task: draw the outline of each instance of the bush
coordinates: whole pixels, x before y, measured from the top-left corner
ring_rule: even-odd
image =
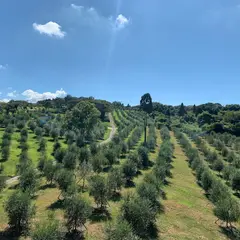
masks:
[[[19,182],[20,188],[23,192],[26,192],[30,194],[30,195],[34,195],[36,191],[39,184],[38,180],[38,176],[36,171],[31,164],[27,166],[26,165],[24,169],[23,167],[21,174],[19,178]]]
[[[213,176],[209,170],[205,170],[202,174],[201,179],[201,184],[204,190],[208,193],[208,192],[212,187],[213,180]]]
[[[8,222],[9,226],[18,234],[19,234],[23,231],[28,229],[29,225],[29,222],[35,213],[35,208],[31,203],[31,198],[28,193],[24,193],[20,191],[14,191],[9,197],[5,205],[5,210],[8,216],[9,221]]]
[[[214,170],[219,172],[219,173],[223,170],[224,166],[223,161],[219,159],[217,160],[213,163],[213,168]]]
[[[100,154],[97,154],[93,156],[92,155],[91,162],[93,169],[94,172],[98,172],[98,173],[104,170],[103,169],[104,166],[107,162],[107,160],[103,154],[99,153]]]
[[[234,173],[233,172],[232,179],[232,183],[231,181],[232,187],[232,189],[238,192],[240,191],[240,172],[239,170],[237,171]]]
[[[230,223],[230,227],[232,222],[236,222],[239,220],[240,212],[240,206],[237,200],[236,200],[231,197],[226,197],[228,198],[223,198],[218,201],[214,210],[215,215],[220,219],[225,222],[226,222],[227,228]]]
[[[59,169],[56,173],[55,177],[56,183],[57,181],[58,186],[61,191],[60,195],[61,195],[67,192],[69,187],[71,187],[73,185],[74,181],[74,176],[73,172],[70,171],[65,169]]]
[[[147,236],[149,233],[150,228],[154,226],[156,219],[156,211],[152,208],[152,204],[149,200],[134,196],[127,196],[124,200],[124,201],[121,207],[122,218],[126,220],[132,227],[136,234],[140,236],[145,239],[148,239]]]
[[[59,240],[63,239],[63,235],[61,232],[59,221],[57,220],[56,219],[54,215],[50,215],[48,218],[48,220],[43,222],[37,223],[34,229],[31,234],[31,239],[34,240]]]
[[[66,150],[62,148],[58,148],[60,149],[57,149],[54,155],[55,160],[59,163],[62,163],[65,155],[66,154]]]
[[[145,147],[142,146],[138,148],[138,154],[139,158],[141,161],[143,167],[145,168],[149,166],[149,162],[148,151],[149,150]]]
[[[230,195],[228,187],[222,183],[222,182],[217,179],[215,179],[212,184],[212,188],[210,192],[210,199],[211,199],[213,203],[215,203],[222,199],[229,197]]]
[[[123,220],[118,220],[115,224],[111,224],[106,227],[105,230],[106,235],[105,240],[141,240],[133,233],[132,228],[128,222]]]
[[[122,187],[125,182],[124,180],[124,176],[122,170],[119,168],[113,168],[109,173],[107,178],[107,182],[109,193],[110,197],[111,196],[115,195],[117,191],[120,191]]]
[[[128,159],[122,166],[122,170],[125,178],[127,182],[128,185],[130,182],[136,174],[137,172],[137,168],[136,164],[132,161],[131,161]]]
[[[89,192],[91,196],[93,196],[94,199],[96,204],[98,208],[99,206],[101,210],[104,210],[106,208],[108,201],[108,190],[105,178],[99,175],[94,175],[96,176],[92,176],[89,180]]]
[[[53,162],[52,160],[48,160],[50,161],[46,161],[44,165],[43,171],[44,175],[46,178],[48,182],[50,182],[51,185],[52,183],[52,182],[54,179],[56,173],[57,167]]]
[[[158,207],[159,205],[158,196],[159,198],[159,193],[155,185],[149,183],[143,182],[138,185],[136,190],[138,195],[142,198],[145,199],[149,200],[151,202],[151,206],[154,207]]]
[[[91,214],[92,210],[90,204],[77,195],[73,195],[72,197],[68,198],[66,198],[64,205],[64,210],[65,214],[64,214],[66,221],[66,225],[69,232],[75,232],[78,230],[76,229],[81,229],[80,232],[84,226],[85,222],[86,224],[87,219]]]

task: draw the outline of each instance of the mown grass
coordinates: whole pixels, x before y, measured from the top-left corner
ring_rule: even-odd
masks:
[[[14,131],[12,135],[10,149],[10,154],[9,159],[5,162],[3,162],[3,164],[4,170],[2,174],[10,177],[16,176],[16,167],[19,161],[19,156],[21,152],[21,149],[19,148],[20,142],[19,144],[20,134],[18,131]],[[38,151],[39,147],[39,141],[36,137],[36,136],[33,132],[29,130],[28,136],[28,140],[27,142],[29,147],[28,152],[29,157],[32,161],[36,167],[40,156],[40,152]],[[47,148],[46,152],[48,159],[53,159],[52,155],[54,142],[51,137],[43,137],[46,139],[47,143]],[[62,137],[58,140],[63,148],[67,148],[67,145]],[[2,141],[2,137],[4,130],[5,129],[0,129],[0,144]]]
[[[186,157],[180,146],[174,136],[172,136],[172,141],[175,145],[173,167],[171,171],[173,177],[168,179],[169,183],[165,188],[166,196],[167,199],[162,201],[165,211],[158,219],[157,224],[160,230],[159,237],[161,239],[179,240],[180,239],[185,240],[190,239],[227,239],[220,229],[215,223],[217,219],[213,213],[213,206],[205,196],[203,191],[196,182],[196,179],[192,171],[189,167]]]

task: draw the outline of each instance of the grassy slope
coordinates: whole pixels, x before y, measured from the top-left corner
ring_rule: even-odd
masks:
[[[175,146],[172,174],[173,177],[169,179],[169,185],[165,187],[167,199],[162,202],[165,208],[165,213],[159,217],[157,224],[159,226],[161,239],[192,239],[227,239],[220,231],[219,227],[215,224],[216,218],[213,213],[213,205],[208,201],[200,187],[196,182],[196,179],[188,165],[186,158],[180,146],[172,135],[172,140]]]

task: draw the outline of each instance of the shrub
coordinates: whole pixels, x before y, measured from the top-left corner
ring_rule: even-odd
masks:
[[[23,231],[28,229],[30,220],[33,216],[35,213],[35,208],[31,203],[31,198],[28,193],[24,193],[20,191],[14,191],[9,197],[5,205],[5,210],[8,216],[9,221],[8,222],[9,226],[18,234],[19,234]]]

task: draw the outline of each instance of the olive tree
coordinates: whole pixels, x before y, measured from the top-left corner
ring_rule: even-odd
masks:
[[[108,190],[106,182],[106,180],[103,176],[97,175],[90,177],[89,182],[89,192],[91,196],[93,196],[94,199],[96,204],[98,208],[99,206],[102,211],[105,210],[108,203]]]
[[[82,232],[84,226],[86,229],[85,224],[86,222],[88,217],[91,215],[92,210],[90,204],[84,200],[84,199],[77,195],[73,195],[72,197],[68,198],[66,198],[64,206],[64,214],[66,221],[66,225],[69,232],[78,232],[76,231]]]
[[[10,227],[11,228],[18,234],[19,234],[24,230],[28,229],[30,220],[33,216],[35,213],[35,208],[32,204],[31,202],[31,198],[28,193],[24,193],[21,191],[14,191],[9,197],[6,202],[4,207],[8,217],[8,223]]]

